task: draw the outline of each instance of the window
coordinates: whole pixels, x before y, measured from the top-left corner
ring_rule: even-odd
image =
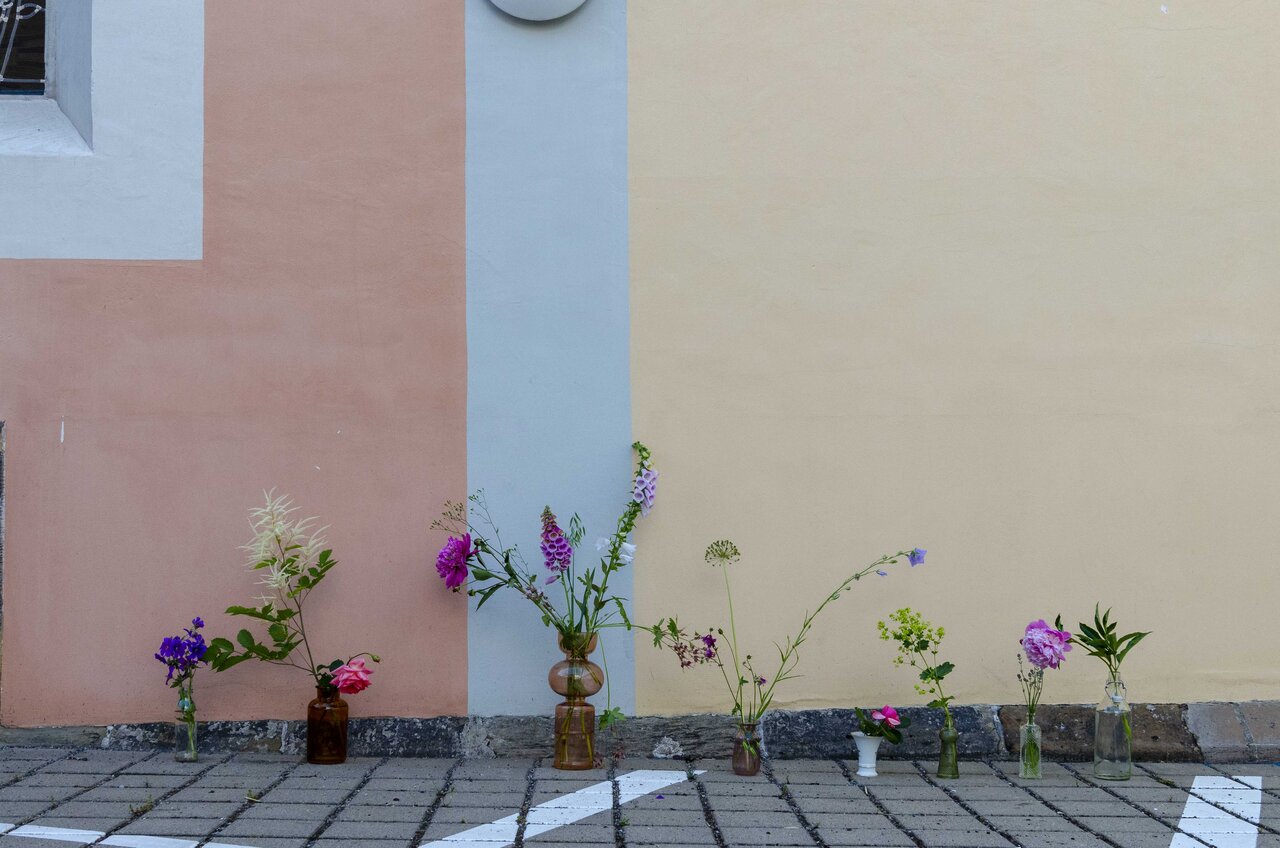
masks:
[[[26,0],[0,0],[0,94],[45,94],[46,39],[46,19],[44,4]]]

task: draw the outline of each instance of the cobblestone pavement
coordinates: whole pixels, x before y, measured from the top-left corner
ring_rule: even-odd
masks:
[[[928,762],[881,762],[879,778],[856,778],[853,763],[831,760],[776,761],[757,778],[736,778],[722,761],[622,760],[603,770],[559,773],[537,760],[354,759],[340,766],[315,767],[287,757],[253,754],[209,755],[196,764],[177,764],[168,752],[132,753],[95,750],[0,748],[0,844],[0,848],[98,844],[134,848],[186,848],[234,846],[253,848],[404,848],[443,841],[445,846],[715,846],[864,846],[868,848],[1069,848],[1196,848],[1280,848],[1280,769],[1273,765],[1144,764],[1127,783],[1094,781],[1087,764],[1046,765],[1043,781],[1020,781],[1013,763],[962,762],[960,781],[937,781]]]

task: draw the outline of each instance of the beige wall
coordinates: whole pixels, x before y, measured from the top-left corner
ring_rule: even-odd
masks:
[[[822,619],[781,707],[920,701],[873,627],[877,618],[908,603],[945,626],[960,701],[1016,702],[1015,642],[1027,620],[1061,611],[1074,623],[1099,601],[1115,605],[1122,625],[1157,631],[1125,663],[1131,694],[1140,701],[1275,697],[1280,678],[1271,628],[1280,582],[1270,562],[1280,545],[1280,289],[1280,158],[1274,150],[1280,131],[1280,18],[1268,2],[1102,3],[647,1],[630,3],[634,431],[661,452],[663,502],[642,532],[645,577],[637,582],[637,619],[675,613],[695,627],[723,620],[719,576],[701,563],[701,547],[714,538],[734,537],[747,555],[737,568],[739,617],[758,656],[849,570],[884,551],[917,544],[931,550],[927,566],[861,585]],[[725,709],[725,697],[711,673],[681,671],[638,637],[639,712]],[[1092,701],[1101,695],[1102,666],[1079,653],[1048,683],[1045,701]]]

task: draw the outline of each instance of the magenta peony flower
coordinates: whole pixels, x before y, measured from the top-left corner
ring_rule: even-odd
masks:
[[[647,516],[654,504],[656,495],[656,485],[658,477],[658,472],[648,469],[643,469],[635,479],[633,489],[633,500],[640,505],[642,514]]]
[[[439,574],[444,580],[447,588],[456,592],[465,582],[469,574],[467,563],[476,552],[472,545],[472,536],[468,533],[461,537],[450,537],[438,554],[436,566]]]
[[[889,705],[885,705],[882,709],[876,710],[871,713],[873,721],[880,723],[887,723],[892,727],[900,726],[901,722],[898,712]]]
[[[362,657],[351,660],[331,673],[333,686],[340,692],[344,694],[356,694],[369,687],[372,670],[367,668]]]
[[[1071,650],[1071,633],[1064,631],[1056,630],[1043,620],[1038,620],[1028,624],[1024,636],[1020,641],[1029,663],[1036,668],[1042,669],[1047,668],[1057,669],[1065,659],[1065,654]]]
[[[567,570],[572,563],[573,550],[549,507],[544,507],[542,518],[543,525],[541,547],[547,569],[558,574]]]

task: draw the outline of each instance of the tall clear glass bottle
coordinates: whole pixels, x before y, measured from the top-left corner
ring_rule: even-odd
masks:
[[[1020,727],[1020,767],[1019,776],[1024,779],[1042,779],[1041,756],[1041,745],[1042,737],[1041,730],[1035,722],[1035,711],[1030,711],[1027,722]]]
[[[1129,780],[1132,774],[1131,742],[1132,738],[1131,710],[1126,698],[1126,687],[1116,673],[1110,677],[1106,685],[1106,698],[1098,705],[1095,715],[1095,737],[1094,776],[1104,780]]]
[[[188,680],[178,686],[179,697],[175,718],[175,759],[180,762],[194,762],[198,761],[197,746],[197,725],[196,708],[193,696],[193,683]]]

